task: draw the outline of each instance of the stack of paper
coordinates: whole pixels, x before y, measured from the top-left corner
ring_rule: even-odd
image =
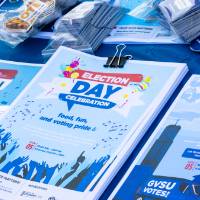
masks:
[[[141,151],[109,199],[110,200],[145,200],[149,199],[184,200],[182,199],[192,200],[199,199],[200,195],[200,181],[199,168],[200,148],[199,150],[200,142],[200,137],[199,132],[200,126],[200,111],[197,109],[200,105],[200,75],[193,75],[185,86],[177,99],[173,104],[167,114]]]
[[[1,163],[0,181],[1,199],[26,199],[27,195],[38,196],[41,200],[52,199],[61,200],[65,197],[76,200],[81,199],[97,199],[105,189],[147,130],[188,70],[186,64],[133,61],[128,61],[123,68],[104,68],[108,59],[94,56],[64,47],[60,47],[23,94],[6,116],[0,122],[1,138],[8,138],[3,152],[7,153]]]
[[[124,9],[118,7],[114,7],[104,2],[96,1],[98,2],[86,2],[82,3],[73,9],[59,20],[58,21],[55,26],[55,31],[53,37],[53,39],[47,47],[43,52],[44,55],[48,55],[54,53],[59,46],[65,46],[82,51],[88,52],[89,51],[95,51],[99,47],[102,42],[108,35],[122,16],[124,15]]]
[[[191,0],[166,0],[162,2],[161,2],[160,6],[161,10],[178,35],[182,37],[185,41],[190,42],[200,36],[200,20],[199,22],[200,14],[200,1],[198,0],[197,1]]]

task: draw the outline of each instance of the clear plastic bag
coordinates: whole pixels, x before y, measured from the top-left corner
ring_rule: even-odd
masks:
[[[56,22],[54,28],[54,32],[51,40],[47,47],[43,50],[42,54],[47,57],[51,56],[56,50],[60,46],[65,46],[82,51],[91,53],[97,49],[102,42],[105,37],[107,37],[118,21],[124,16],[125,12],[123,8],[118,7],[114,7],[110,5],[105,2],[99,1],[94,1],[92,2],[84,2],[79,5],[73,9]]]
[[[168,22],[178,35],[185,41],[189,43],[193,40],[200,36],[200,20],[199,22],[200,14],[200,1],[198,0],[163,0],[160,4],[159,6],[161,10]]]
[[[23,4],[17,9],[8,11],[2,14],[0,20],[0,39],[12,45],[13,46],[15,46],[22,42],[29,37],[39,31],[41,27],[49,23],[62,15],[62,11],[74,5],[78,1],[74,0],[24,0]]]

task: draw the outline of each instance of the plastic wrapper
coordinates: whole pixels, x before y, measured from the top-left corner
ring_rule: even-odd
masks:
[[[104,39],[106,37],[107,37],[118,21],[124,16],[125,12],[123,8],[118,7],[114,7],[110,5],[105,2],[99,1],[95,1],[93,2],[84,2],[79,5],[73,9],[65,15],[55,23],[54,31],[51,42],[48,45],[43,51],[43,55],[48,57],[52,55],[56,50],[60,46],[65,46],[82,51],[91,53],[97,49]]]
[[[104,42],[109,44],[118,42],[119,43],[178,43],[182,42],[175,32],[171,28],[164,18],[158,7],[159,3],[163,0],[100,0],[105,1],[111,5],[118,6],[125,8],[128,10],[126,14],[115,27],[110,34],[110,36],[105,39]]]
[[[200,19],[199,21],[200,15],[200,1],[198,0],[163,0],[160,4],[159,6],[164,15],[169,23],[173,28],[177,34],[181,36],[186,42],[190,42],[200,36]]]
[[[78,2],[75,0],[24,0],[21,6],[20,6],[16,9],[12,9],[2,14],[1,13],[0,22],[0,39],[12,45],[13,46],[15,46],[22,42],[29,37],[37,32],[44,26],[62,15],[62,11],[69,8]]]
[[[145,38],[145,39],[149,39],[150,43],[152,41],[156,42],[171,43],[177,42],[178,43],[182,42],[178,36],[173,29],[166,20],[159,8],[159,4],[164,0],[143,0],[143,3],[139,4],[136,8],[132,10],[129,14],[137,19],[143,20],[143,25],[146,26],[150,31],[152,26],[153,28],[151,29],[155,31],[150,32],[153,34],[149,34],[149,38]]]

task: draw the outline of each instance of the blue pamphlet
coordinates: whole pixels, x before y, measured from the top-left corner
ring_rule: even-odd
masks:
[[[196,75],[193,75],[181,92],[177,99],[173,104],[163,120],[145,145],[136,159],[109,199],[118,200],[127,200],[131,199],[140,200],[147,200],[151,199],[162,200],[196,200],[200,198],[200,141],[199,130],[200,114],[199,110],[200,102],[200,76]]]
[[[28,199],[31,194],[43,200],[50,199],[63,200],[64,195],[70,199],[97,199],[107,186],[157,115],[188,70],[186,64],[136,61],[128,61],[123,68],[104,68],[108,58],[101,58],[64,47],[60,47],[51,59],[42,69],[9,112],[0,122],[0,143],[3,148],[0,149],[0,185],[1,199],[5,200],[16,198]]]
[[[25,88],[34,77],[39,71],[43,65],[26,63],[15,62],[0,60],[0,116],[4,113],[6,112],[11,105]]]

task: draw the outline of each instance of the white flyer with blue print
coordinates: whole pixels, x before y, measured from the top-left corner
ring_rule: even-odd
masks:
[[[200,75],[193,75],[183,89],[160,124],[141,151],[122,180],[121,181],[109,199],[116,200],[127,200],[132,199],[141,200],[170,200],[174,199],[179,200],[196,200],[200,198],[200,141],[199,130],[200,114],[199,110],[200,100]]]
[[[0,122],[0,187],[1,199],[6,200],[15,198],[20,199],[28,199],[32,197],[36,199],[50,199],[63,200],[63,196],[73,199],[95,199],[100,195],[119,169],[157,115],[188,70],[186,64],[136,61],[128,61],[123,68],[104,68],[107,58],[101,58],[64,47],[60,48],[24,91],[17,102],[13,105],[11,110]]]

